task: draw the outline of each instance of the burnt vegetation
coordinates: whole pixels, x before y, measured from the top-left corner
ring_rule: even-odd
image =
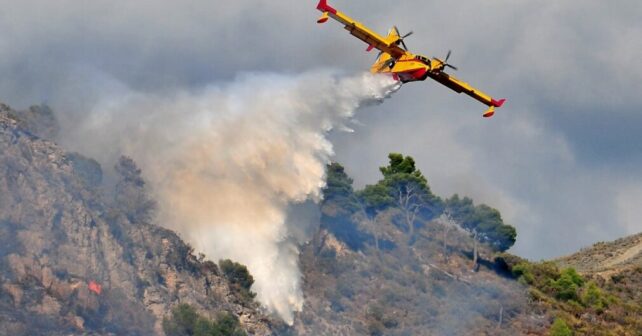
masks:
[[[552,262],[531,262],[507,253],[518,237],[514,227],[505,223],[499,211],[458,194],[445,199],[435,194],[412,157],[392,153],[379,181],[355,191],[351,178],[339,163],[329,164],[321,209],[321,226],[311,243],[301,246],[300,262],[305,303],[291,328],[262,314],[251,290],[254,279],[246,267],[231,260],[221,260],[218,265],[198,255],[173,232],[154,225],[155,204],[139,169],[131,158],[121,157],[116,163],[112,188],[105,185],[102,167],[94,160],[77,153],[66,153],[54,144],[39,137],[55,137],[58,127],[48,108],[40,105],[18,113],[0,103],[0,334],[21,335],[58,335],[81,334],[152,335],[160,328],[168,335],[242,335],[247,334],[356,335],[639,335],[642,328],[642,267],[632,261],[624,268],[599,272],[590,270],[596,259],[582,254],[570,261],[580,262],[581,269]],[[598,244],[600,254],[617,254],[606,244]],[[94,281],[102,285],[99,291],[88,286]]]
[[[380,168],[381,180],[356,191],[352,180],[340,164],[333,163],[327,167],[327,184],[321,206],[322,214],[321,229],[312,243],[304,248],[301,258],[305,281],[304,292],[311,297],[300,316],[301,324],[294,326],[302,334],[421,335],[476,335],[480,334],[509,335],[518,330],[544,330],[549,322],[544,318],[529,319],[525,289],[509,277],[498,277],[492,255],[514,245],[516,233],[513,227],[504,223],[498,211],[486,206],[477,206],[467,199],[460,199],[457,195],[447,200],[435,195],[412,157],[394,153],[389,155],[389,165]]]
[[[293,328],[301,334],[421,335],[635,335],[640,328],[640,302],[635,281],[635,269],[608,279],[581,274],[569,267],[561,268],[551,262],[533,263],[505,252],[516,243],[517,233],[514,227],[506,223],[498,210],[458,194],[444,199],[433,193],[425,176],[418,170],[412,157],[394,153],[389,155],[389,165],[380,168],[381,180],[356,191],[352,179],[340,164],[333,163],[327,166],[327,182],[322,203],[321,229],[311,244],[304,246],[301,261],[305,281],[304,290],[308,299]]]

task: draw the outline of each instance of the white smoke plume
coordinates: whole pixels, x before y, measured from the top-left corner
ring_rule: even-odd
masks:
[[[326,133],[334,128],[347,129],[346,125],[361,105],[380,102],[400,86],[388,77],[368,75],[340,77],[328,72],[315,72],[294,76],[250,74],[239,77],[234,83],[211,86],[198,92],[185,92],[161,96],[119,91],[96,105],[80,127],[65,139],[78,150],[104,159],[110,155],[122,152],[131,156],[140,164],[160,206],[159,223],[177,231],[198,250],[214,260],[229,258],[247,265],[256,280],[252,290],[257,293],[257,299],[267,308],[291,324],[294,311],[299,311],[303,305],[296,240],[287,227],[303,223],[287,223],[288,205],[319,200],[324,183],[325,166],[333,154],[332,144],[326,139]]]

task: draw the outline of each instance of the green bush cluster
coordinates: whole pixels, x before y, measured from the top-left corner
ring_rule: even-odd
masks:
[[[445,201],[433,193],[426,178],[416,166],[415,159],[395,152],[388,155],[389,164],[379,168],[383,178],[373,185],[367,185],[364,189],[355,191],[352,186],[353,181],[346,173],[344,167],[337,163],[333,163],[327,166],[327,184],[323,191],[324,199],[323,205],[332,205],[334,217],[350,218],[357,213],[373,222],[378,213],[394,208],[400,212],[404,228],[408,235],[409,243],[414,242],[414,231],[421,220],[428,221],[443,214],[445,210],[464,228],[475,235],[478,240],[491,246],[498,251],[506,251],[515,244],[517,234],[514,227],[503,222],[499,211],[483,204],[475,206],[470,198],[461,199],[456,195]],[[363,239],[364,236],[354,232],[344,231],[336,236],[350,240],[349,246],[361,246],[354,243],[353,239]],[[375,236],[374,241],[378,248],[377,228],[369,228]]]
[[[578,290],[584,283],[583,278],[572,268],[567,268],[562,271],[557,279],[553,281],[551,286],[557,299],[565,301],[578,301]]]
[[[606,294],[592,281],[586,283],[585,279],[572,268],[567,268],[560,271],[553,262],[533,263],[522,260],[515,264],[510,266],[512,274],[521,284],[530,285],[562,302],[566,302],[580,309],[587,308],[592,308],[598,313],[602,313],[609,305],[610,300]]]
[[[173,309],[170,318],[164,318],[162,324],[164,332],[168,336],[245,336],[246,334],[240,327],[238,319],[230,313],[224,312],[219,314],[214,322],[198,314],[196,310],[191,306],[187,304],[180,304]]]
[[[597,286],[595,282],[589,281],[587,285],[581,298],[582,302],[585,306],[593,308],[596,312],[601,313],[608,307],[609,303],[605,295],[601,289]]]
[[[456,194],[446,201],[446,210],[450,217],[460,223],[464,229],[472,233],[476,233],[477,239],[490,245],[496,250],[502,252],[507,250],[515,244],[517,235],[516,229],[512,226],[504,223],[499,211],[484,204],[475,206],[472,200],[467,197],[461,198]]]
[[[573,334],[572,330],[563,319],[559,318],[556,318],[550,329],[550,336],[572,336]]]
[[[253,277],[248,270],[246,266],[228,259],[219,261],[219,266],[224,276],[228,279],[232,286],[245,300],[250,301],[257,295],[249,290],[254,282]]]

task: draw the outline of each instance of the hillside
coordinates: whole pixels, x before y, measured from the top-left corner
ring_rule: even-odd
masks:
[[[634,313],[632,318],[637,320],[638,334],[642,334],[642,233],[608,242],[600,242],[571,255],[554,261],[561,267],[572,267],[585,277],[597,283],[614,298],[628,306],[626,314]]]
[[[78,154],[67,152],[46,138],[54,136],[58,128],[50,110],[45,107],[34,107],[26,111],[15,111],[0,103],[0,335],[141,335],[162,334],[162,322],[179,303],[188,303],[204,316],[214,318],[222,311],[233,315],[232,323],[239,319],[242,329],[251,334],[262,335],[271,334],[270,320],[259,312],[257,304],[245,298],[223,274],[217,265],[192,254],[192,249],[174,233],[151,224],[149,220],[153,211],[153,202],[147,198],[140,172],[131,159],[123,158],[116,164],[121,178],[113,191],[106,190],[102,184],[102,169],[95,161]]]
[[[563,267],[573,267],[581,273],[595,274],[600,275],[607,276],[638,267],[642,267],[642,233],[616,240],[612,242],[600,242],[571,255],[556,260],[557,264]]]
[[[577,274],[570,263],[557,265],[551,262],[536,263],[502,252],[513,244],[514,236],[497,211],[484,205],[473,205],[471,200],[455,196],[444,200],[432,194],[421,174],[410,159],[391,155],[390,166],[381,168],[384,177],[376,185],[368,186],[363,190],[352,190],[352,181],[338,164],[331,165],[323,204],[321,229],[312,242],[302,247],[301,263],[304,274],[305,308],[294,323],[295,334],[308,335],[327,334],[340,335],[636,335],[642,332],[641,268],[635,252],[639,242],[639,235],[614,242],[622,251],[613,248],[601,250],[612,254],[610,259],[599,258],[595,252],[577,258],[589,265],[592,257],[613,269],[616,264],[623,270],[606,280],[589,273]],[[399,181],[410,180],[419,184],[404,184],[406,189],[392,188],[393,195],[399,196],[420,184],[425,191],[421,206],[431,211],[417,212],[412,229],[407,224],[402,202],[382,202],[389,190],[386,186],[398,186]],[[398,173],[385,176],[391,170]]]
[[[413,168],[405,169],[407,175],[391,174],[390,181],[413,180],[427,190],[423,197],[431,211],[418,212],[411,230],[407,225],[404,214],[394,202],[368,209],[373,203],[366,200],[380,199],[385,196],[370,198],[373,194],[352,190],[351,180],[337,163],[329,167],[328,185],[322,207],[322,227],[314,240],[302,248],[301,263],[304,274],[305,307],[295,323],[294,330],[303,335],[543,335],[552,321],[546,312],[532,309],[526,288],[515,281],[510,274],[498,269],[493,260],[498,244],[476,242],[471,233],[461,225],[465,222],[473,226],[472,221],[457,215],[454,204],[467,203],[457,197],[445,202],[431,194],[418,171]],[[492,227],[491,223],[501,222],[501,218],[491,211],[486,212],[489,216],[481,215],[487,208],[470,204],[469,208],[478,218],[477,232],[484,232],[482,226]],[[474,250],[478,249],[478,264],[474,260]],[[382,182],[379,187],[371,186],[365,188],[373,190],[384,187]],[[391,157],[391,167],[394,171],[395,158]],[[403,158],[397,161],[403,166]]]
[[[504,222],[498,210],[457,195],[446,198],[435,195],[411,157],[391,153],[389,165],[381,168],[381,180],[358,191],[339,163],[329,164],[319,227],[312,240],[300,246],[299,264],[303,281],[304,306],[291,327],[264,312],[250,291],[253,279],[244,266],[227,260],[216,264],[195,253],[175,233],[153,224],[156,205],[135,162],[126,156],[115,162],[115,182],[104,182],[103,169],[95,160],[67,151],[48,139],[55,138],[59,128],[51,110],[43,105],[17,112],[0,103],[0,335],[436,335],[642,335],[642,233],[609,243],[600,243],[565,258],[547,262],[532,262],[506,253],[518,238],[514,227]]]

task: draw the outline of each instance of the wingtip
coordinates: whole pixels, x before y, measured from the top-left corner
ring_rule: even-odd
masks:
[[[506,101],[506,99],[501,99],[497,101],[493,99],[492,101],[492,105],[495,107],[499,107],[498,108],[503,106]]]
[[[483,113],[483,117],[485,118],[489,118],[493,116],[495,113],[495,107],[493,106],[491,106],[488,110]]]
[[[336,10],[327,4],[327,0],[320,0],[317,6],[317,9],[323,12],[327,12],[331,13],[336,14]]]
[[[327,12],[323,12],[322,16],[317,20],[318,25],[319,24],[322,24],[328,21],[329,17]]]

